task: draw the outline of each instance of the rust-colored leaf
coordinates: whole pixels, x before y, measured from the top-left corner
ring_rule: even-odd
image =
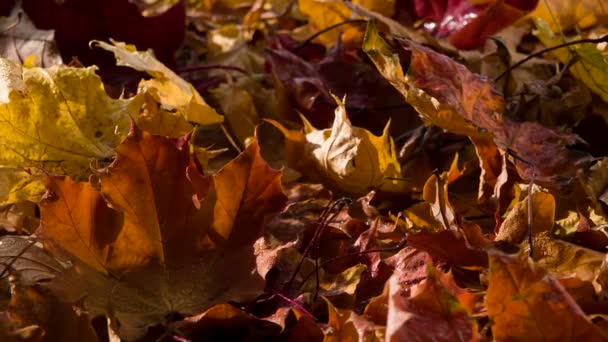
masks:
[[[569,294],[564,289],[556,279],[544,270],[529,262],[498,254],[491,254],[490,259],[490,267],[489,284],[486,299],[488,314],[492,322],[492,332],[495,339],[500,340],[573,340],[600,341],[604,339],[597,328],[591,322]]]

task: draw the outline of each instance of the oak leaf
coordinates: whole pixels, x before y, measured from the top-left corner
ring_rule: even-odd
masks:
[[[24,68],[6,59],[0,59],[0,130],[2,152],[0,156],[0,202],[16,202],[20,200],[38,201],[43,191],[38,174],[33,169],[42,167],[48,172],[56,174],[67,174],[80,180],[90,175],[89,166],[92,160],[110,158],[114,156],[113,147],[119,144],[128,132],[130,117],[136,117],[141,105],[141,98],[137,96],[130,99],[112,99],[106,94],[101,80],[95,73],[95,67],[85,68],[75,68],[63,66],[55,66],[47,69],[39,68]]]
[[[347,116],[345,106],[338,98],[333,97],[338,105],[335,114],[334,123],[330,129],[319,130],[315,128],[303,118],[304,124],[304,132],[285,129],[281,124],[274,121],[269,121],[282,131],[286,138],[287,161],[289,166],[311,177],[317,178],[327,184],[345,193],[362,196],[374,189],[390,193],[397,193],[406,188],[403,182],[399,182],[392,179],[400,176],[400,165],[397,159],[393,141],[389,134],[387,125],[382,136],[376,136],[365,129],[352,126]]]
[[[225,301],[250,299],[263,289],[263,280],[253,272],[255,265],[252,245],[260,233],[265,215],[280,209],[285,199],[280,186],[280,172],[270,168],[261,157],[255,139],[241,154],[212,177],[202,176],[190,161],[188,148],[166,138],[151,135],[134,127],[128,137],[116,150],[117,158],[109,167],[97,171],[100,182],[100,192],[88,183],[76,183],[68,179],[47,177],[48,191],[41,203],[42,224],[36,234],[52,252],[67,255],[77,265],[50,285],[67,300],[77,298],[82,290],[86,290],[85,307],[92,312],[110,314],[120,322],[119,335],[131,339],[141,336],[148,325],[160,321],[169,311],[193,314]]]

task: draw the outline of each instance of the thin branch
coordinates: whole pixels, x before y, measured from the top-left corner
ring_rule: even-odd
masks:
[[[319,31],[312,35],[302,42],[295,47],[294,50],[296,51],[304,47],[310,43],[312,41],[321,35],[334,29],[347,24],[352,24],[367,23],[367,20],[363,19],[349,19],[327,27]]]
[[[562,44],[547,48],[544,49],[532,54],[512,65],[508,68],[502,73],[494,79],[494,83],[498,81],[505,76],[514,69],[534,58],[542,55],[548,52],[565,47],[573,45],[588,43],[599,44],[599,43],[608,42],[608,34],[601,37],[594,39],[582,39],[564,43]]]

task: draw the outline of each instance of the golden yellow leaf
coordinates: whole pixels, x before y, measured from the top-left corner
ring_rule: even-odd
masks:
[[[357,17],[341,0],[298,0],[298,5],[301,12],[307,16],[309,20],[308,24],[312,32],[319,31],[349,19],[353,19]],[[357,42],[361,41],[363,34],[362,24],[350,24],[321,35],[316,39],[324,45],[334,45],[338,36],[342,31],[342,40],[345,42]],[[394,13],[395,0],[353,0],[352,2],[365,8],[389,17]]]
[[[535,19],[540,19],[549,24],[549,28],[554,32],[566,31],[577,28],[582,29],[588,28],[597,24],[603,24],[608,23],[608,4],[603,0],[583,0],[579,1],[563,0],[543,0],[538,2],[538,7],[528,16]]]
[[[46,69],[40,68],[32,68],[26,69],[6,59],[0,59],[0,151],[0,202],[14,203],[23,200],[39,201],[43,188],[35,168],[43,168],[48,172],[56,174],[66,174],[76,178],[86,178],[90,174],[89,167],[92,160],[114,157],[113,147],[119,144],[128,132],[130,117],[135,117],[141,106],[141,97],[137,96],[127,100],[110,98],[105,92],[101,79],[95,74],[95,68],[74,68],[63,66],[57,66]]]
[[[188,123],[192,122],[202,125],[209,125],[221,123],[223,119],[214,109],[209,106],[191,84],[184,80],[155,58],[151,50],[143,51],[137,51],[134,46],[119,42],[113,42],[114,45],[99,41],[94,41],[93,44],[113,53],[117,60],[117,64],[127,66],[136,70],[148,73],[153,78],[149,80],[142,80],[139,85],[139,93],[145,93],[149,97],[144,111],[137,121],[139,127],[154,134],[173,137],[180,137],[192,130],[193,126]]]
[[[400,165],[397,159],[394,143],[388,132],[389,124],[387,124],[382,136],[376,136],[364,128],[354,127],[349,121],[344,103],[334,96],[337,105],[334,122],[330,129],[317,130],[304,118],[304,132],[288,130],[275,121],[268,120],[283,132],[286,138],[286,151],[288,165],[308,177],[325,183],[343,192],[354,195],[363,196],[371,190],[377,190],[394,193],[404,191],[406,187],[404,182],[392,179],[400,177]]]

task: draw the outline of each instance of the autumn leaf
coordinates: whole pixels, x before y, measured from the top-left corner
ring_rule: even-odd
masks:
[[[17,8],[15,8],[9,17],[0,18],[0,56],[17,63],[22,62],[28,67],[39,66],[44,67],[48,67],[62,63],[54,38],[54,32],[51,30],[43,30],[37,29],[28,16]]]
[[[404,296],[399,285],[398,277],[394,276],[388,282],[389,289],[388,312],[386,334],[386,341],[400,341],[404,339],[422,341],[428,339],[439,341],[470,341],[477,335],[477,325],[472,321],[463,305],[443,286],[438,277],[436,270],[431,263],[427,268],[427,278],[420,283],[414,286],[409,297]]]
[[[529,16],[534,19],[539,19],[549,24],[549,29],[554,32],[566,32],[575,28],[582,29],[586,29],[592,26],[608,22],[608,7],[600,0],[565,1],[563,0],[541,0],[536,8]]]
[[[438,37],[448,37],[451,44],[460,49],[473,49],[483,44],[488,37],[509,26],[534,9],[539,1],[512,1],[506,0],[478,1],[439,1],[435,0],[427,1],[415,0],[405,8],[414,20],[421,19],[424,23],[423,27]]]
[[[337,0],[331,0],[327,1],[321,0],[298,0],[298,6],[301,12],[309,18],[308,26],[313,33],[322,30],[351,18],[352,12],[347,5]],[[383,1],[375,0],[354,0],[353,3],[360,5],[368,9],[385,15],[390,17],[394,13],[395,0],[387,0]],[[347,27],[342,33],[342,40],[347,43],[356,42],[360,41],[362,37],[362,28],[355,26]],[[317,39],[325,45],[331,45],[335,43],[339,33],[337,32],[332,32],[329,34],[322,35]]]
[[[153,78],[149,80],[142,80],[139,85],[139,93],[146,94],[147,101],[144,113],[136,120],[139,126],[155,134],[173,137],[178,137],[190,132],[193,127],[187,122],[192,122],[202,125],[210,125],[220,123],[224,120],[214,109],[210,107],[196,90],[192,86],[155,58],[152,51],[137,51],[135,46],[119,42],[107,43],[95,40],[92,44],[113,53],[117,60],[117,64],[129,67],[139,71],[145,72]],[[149,102],[156,101],[156,105]]]
[[[580,308],[554,277],[542,269],[526,261],[494,253],[490,257],[490,267],[489,282],[485,304],[488,310],[488,315],[492,322],[492,331],[494,339],[501,340],[587,340],[600,341],[604,340],[598,329],[591,323]]]
[[[550,52],[561,62],[568,65],[571,73],[580,80],[592,91],[602,97],[603,101],[608,101],[608,74],[604,66],[608,63],[608,57],[602,54],[595,44],[579,44],[565,48],[557,49]],[[534,18],[536,29],[534,33],[546,47],[550,48],[567,42],[559,30],[552,30],[546,22],[539,18]],[[606,5],[606,15],[608,18],[608,5]]]
[[[286,138],[286,148],[288,155],[288,166],[312,176],[316,173],[317,177],[339,190],[350,194],[363,195],[374,189],[390,193],[397,193],[404,189],[404,183],[391,179],[399,177],[400,171],[400,166],[397,160],[393,141],[388,134],[388,124],[380,137],[374,135],[362,128],[352,126],[347,116],[345,106],[338,98],[333,97],[338,105],[332,129],[317,130],[304,119],[304,132],[288,130],[278,123],[273,121],[270,122],[282,131]]]
[[[47,69],[39,68],[24,68],[6,59],[0,59],[0,68],[4,76],[0,80],[0,121],[3,123],[0,128],[2,152],[0,156],[0,201],[12,203],[22,200],[38,201],[44,191],[36,168],[43,168],[48,172],[58,174],[66,174],[78,179],[83,179],[90,175],[89,165],[94,160],[114,157],[113,147],[119,144],[127,134],[130,117],[136,117],[141,105],[141,97],[137,96],[130,99],[112,99],[105,92],[101,80],[95,73],[95,68],[74,68],[63,66],[55,66]]]
[[[128,137],[116,150],[116,160],[108,167],[98,171],[101,187],[100,193],[90,184],[52,177],[47,178],[49,189],[41,205],[42,224],[36,235],[55,253],[66,254],[79,265],[63,276],[53,288],[57,291],[66,291],[61,295],[67,299],[85,288],[90,294],[84,305],[93,312],[110,313],[121,323],[119,332],[124,338],[140,336],[147,326],[171,311],[196,313],[226,300],[248,299],[263,288],[262,278],[253,273],[255,262],[252,246],[260,231],[264,216],[281,208],[284,198],[280,184],[280,173],[271,169],[260,157],[257,142],[252,142],[245,151],[211,178],[202,176],[190,162],[187,148],[179,149],[173,141],[141,131],[134,127]],[[148,307],[138,315],[137,310],[142,307]]]
[[[525,180],[534,180],[546,186],[565,192],[572,191],[571,182],[579,168],[584,168],[591,160],[588,154],[571,151],[568,147],[580,141],[576,135],[546,127],[537,122],[518,122],[503,116],[504,108],[504,99],[499,95],[491,81],[470,71],[463,65],[454,61],[448,57],[405,38],[397,38],[398,53],[394,53],[391,48],[380,36],[375,25],[369,24],[363,47],[378,69],[418,112],[427,123],[436,125],[455,134],[467,135],[476,145],[487,145],[493,142],[504,151],[509,151],[516,156],[515,161],[519,175]],[[411,60],[407,73],[403,73],[398,54],[409,51]],[[483,170],[485,160],[481,158],[481,166]]]

